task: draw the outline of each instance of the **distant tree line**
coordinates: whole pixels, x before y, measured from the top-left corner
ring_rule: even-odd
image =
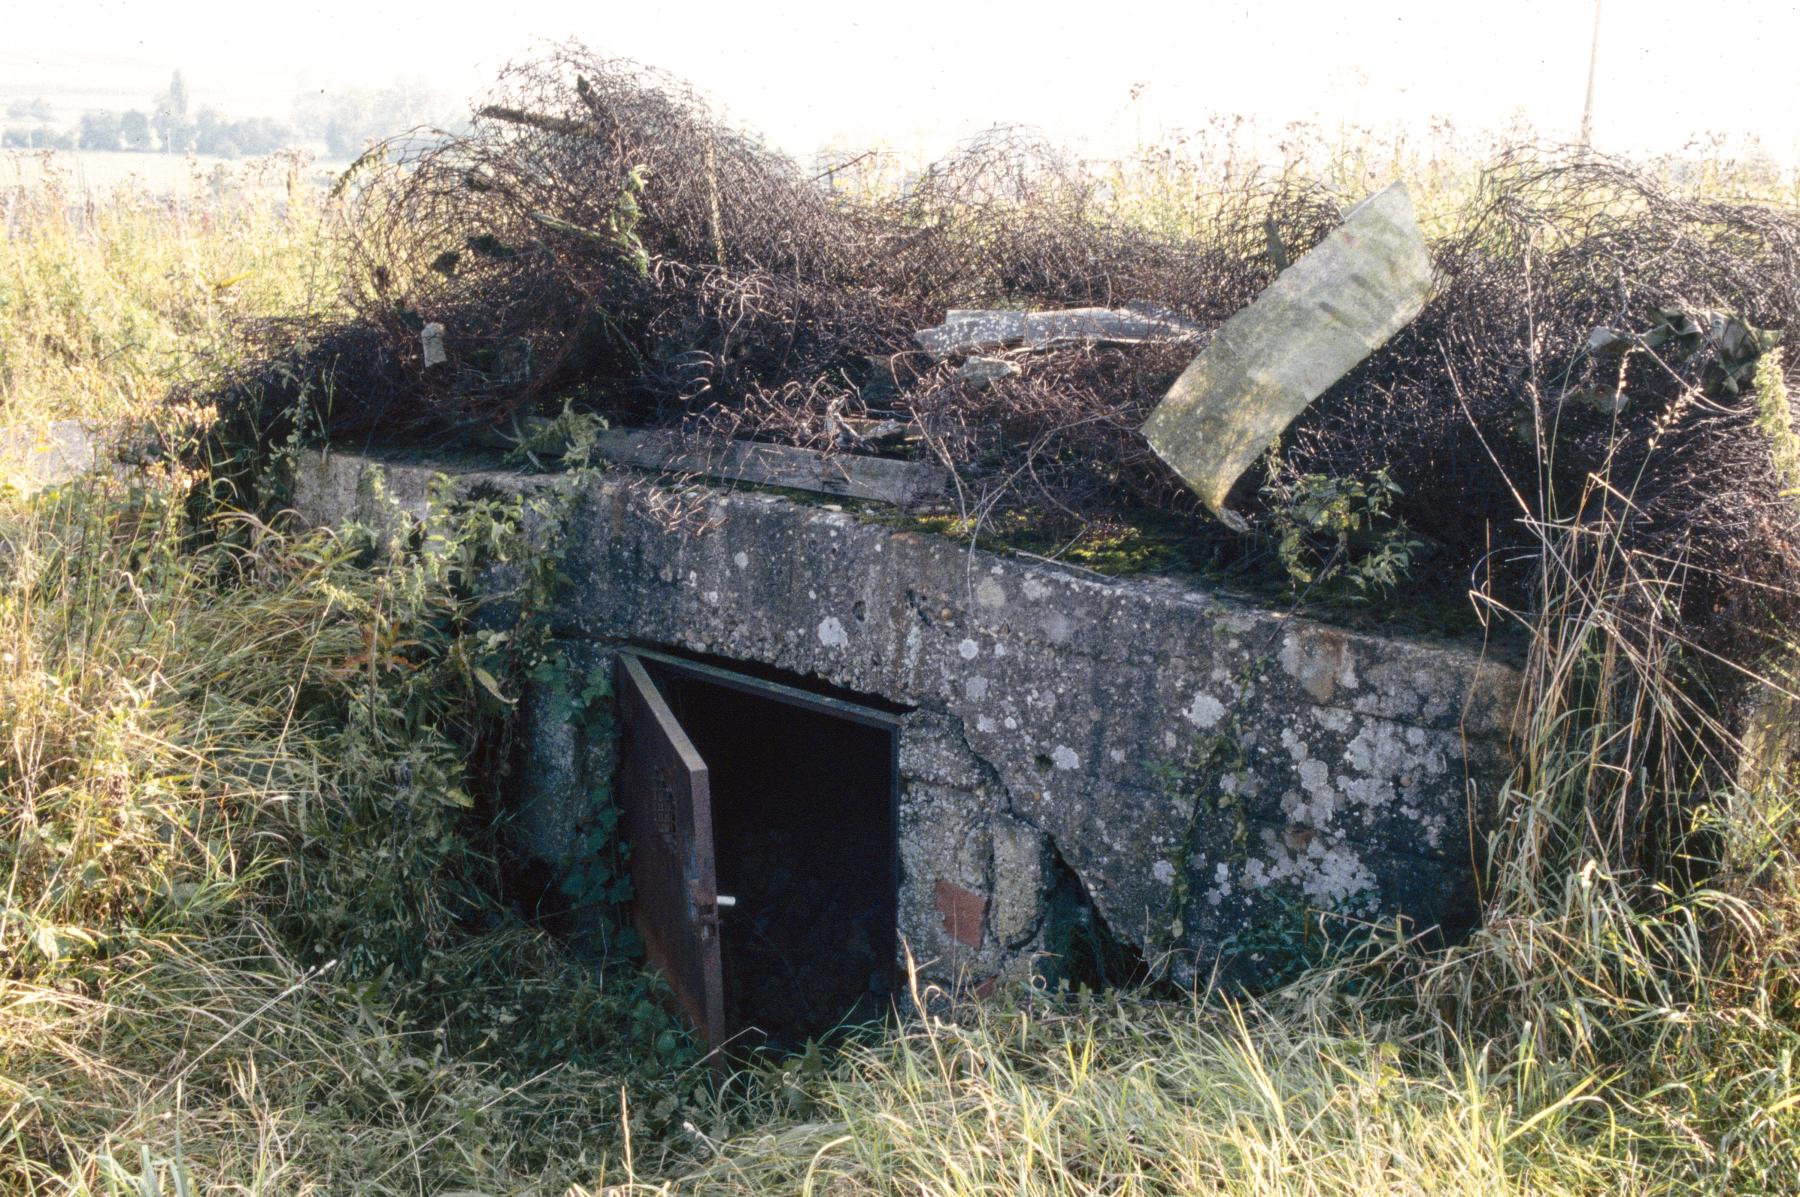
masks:
[[[46,99],[40,97],[32,99],[15,99],[7,103],[5,114],[7,121],[32,121],[37,123],[31,126],[9,125],[0,130],[0,147],[74,149],[77,143],[77,133],[73,130],[60,130],[49,128],[47,123],[53,119],[54,111]]]
[[[40,97],[31,100],[15,99],[7,104],[6,115],[8,119],[29,119],[48,122],[53,117],[53,112],[47,100]]]
[[[180,70],[175,71],[167,89],[153,98],[149,110],[90,110],[82,114],[74,130],[11,125],[0,131],[0,144],[10,148],[41,148],[205,154],[229,158],[272,152],[294,143],[294,133],[287,124],[264,117],[230,119],[209,106],[190,112],[189,92]],[[7,117],[47,121],[52,114],[46,101],[38,100],[9,103]]]
[[[264,117],[230,119],[209,106],[190,112],[190,96],[181,72],[175,71],[166,90],[154,97],[148,109],[90,110],[82,114],[74,128],[52,128],[53,110],[44,98],[9,101],[4,112],[10,124],[0,129],[0,148],[195,153],[229,158],[269,153],[302,141],[323,142],[331,158],[354,158],[371,143],[422,125],[443,124],[450,104],[420,81],[399,81],[385,88],[357,88],[305,94],[295,99],[291,123]]]

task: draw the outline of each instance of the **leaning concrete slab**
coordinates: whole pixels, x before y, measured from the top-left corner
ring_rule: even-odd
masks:
[[[1169,579],[1107,580],[1048,564],[971,550],[957,542],[766,493],[690,487],[683,500],[703,505],[697,534],[670,533],[664,514],[674,496],[643,475],[622,471],[583,479],[447,470],[468,489],[561,488],[571,501],[560,539],[568,591],[553,620],[558,639],[597,660],[621,644],[706,655],[716,664],[778,670],[904,707],[898,743],[900,931],[934,980],[1025,971],[1045,946],[1054,874],[1066,865],[1115,933],[1191,981],[1223,957],[1228,968],[1255,967],[1243,945],[1280,939],[1310,907],[1386,919],[1405,912],[1419,927],[1473,917],[1475,809],[1484,809],[1506,773],[1518,673],[1468,645],[1364,634],[1288,616]],[[334,454],[305,462],[296,481],[295,507],[313,523],[384,519],[392,504],[420,512],[441,465]],[[608,761],[538,717],[520,802],[535,856],[552,872],[574,851],[566,805]]]
[[[1212,511],[1233,522],[1224,505],[1232,485],[1302,410],[1418,314],[1431,288],[1431,263],[1405,187],[1398,182],[1353,209],[1339,228],[1283,273],[1252,304],[1222,325],[1206,348],[1182,374],[1142,430],[1154,449],[1201,497]]]

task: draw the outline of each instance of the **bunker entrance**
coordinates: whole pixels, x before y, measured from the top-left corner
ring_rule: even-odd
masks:
[[[621,654],[621,700],[624,729],[620,798],[632,857],[634,918],[653,964],[669,980],[680,1004],[710,1048],[733,1045],[792,1048],[842,1027],[881,1019],[890,1004],[895,977],[897,877],[897,716],[870,706],[650,651]]]

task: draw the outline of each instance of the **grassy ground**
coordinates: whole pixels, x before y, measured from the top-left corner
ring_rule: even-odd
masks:
[[[1521,765],[1506,792],[1476,796],[1504,812],[1486,925],[1462,948],[1436,953],[1380,934],[1358,952],[1255,1000],[1007,995],[915,1024],[830,1064],[802,1060],[713,1089],[629,967],[597,974],[496,902],[487,811],[467,772],[495,698],[478,674],[461,581],[474,549],[467,521],[436,526],[454,552],[380,558],[355,531],[302,535],[229,513],[194,524],[179,468],[131,482],[0,497],[0,1190],[34,1194],[635,1192],[997,1194],[1751,1193],[1800,1191],[1800,784],[1778,769],[1720,788],[1669,836],[1701,884],[1675,892],[1634,873],[1625,825],[1651,769],[1678,770],[1683,754],[1643,751],[1644,731],[1699,732],[1669,686],[1678,652],[1626,651],[1615,621],[1632,604],[1547,529],[1544,550],[1569,564],[1536,627]],[[147,418],[168,385],[229,363],[244,348],[231,318],[331,303],[334,280],[322,202],[274,206],[207,194],[175,206],[123,195],[71,215],[66,193],[36,189],[0,198],[0,421]]]
[[[459,554],[376,561],[358,534],[283,534],[245,515],[193,522],[187,498],[195,478],[167,464],[138,479],[19,493],[0,486],[0,1068],[0,1191],[37,1193],[550,1191],[597,1174],[629,1125],[653,1144],[678,1117],[721,1130],[696,1100],[692,1055],[633,968],[612,978],[568,957],[495,900],[490,819],[465,776],[491,696],[477,687],[460,633],[469,612],[458,598]],[[333,280],[322,192],[277,211],[257,190],[165,203],[127,192],[74,211],[53,187],[11,195],[12,236],[0,243],[0,413],[17,429],[61,417],[140,425],[176,448],[194,431],[190,414],[160,406],[169,385],[228,367],[246,345],[233,318],[329,303]],[[621,1085],[645,1104],[621,1121]]]

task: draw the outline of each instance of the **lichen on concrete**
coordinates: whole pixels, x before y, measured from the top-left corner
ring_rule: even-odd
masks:
[[[1517,673],[1471,648],[1351,632],[1258,608],[1164,578],[1108,580],[1049,564],[996,556],[927,533],[895,529],[769,494],[691,488],[679,498],[705,532],[673,533],[659,515],[675,498],[637,475],[550,481],[480,473],[482,485],[573,487],[562,569],[571,583],[557,618],[559,635],[602,645],[629,641],[756,664],[909,707],[901,742],[901,930],[920,957],[993,973],[1032,952],[1045,856],[1053,849],[1072,869],[1114,934],[1148,952],[1175,949],[1184,975],[1203,974],[1239,930],[1293,897],[1377,915],[1404,913],[1421,924],[1466,918],[1472,887],[1470,787],[1494,789],[1504,772]],[[341,454],[303,466],[296,505],[315,521],[354,515],[361,460]],[[987,899],[979,947],[946,939],[933,888],[942,879]],[[426,493],[430,464],[397,462],[387,464],[389,501],[413,503]]]

